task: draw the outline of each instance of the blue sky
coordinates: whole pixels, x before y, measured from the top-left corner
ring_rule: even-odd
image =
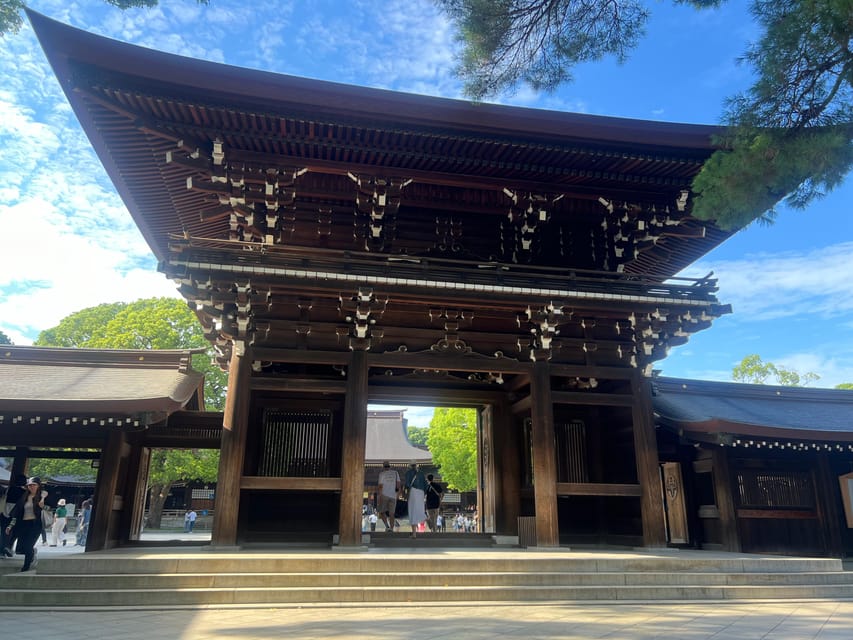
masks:
[[[0,40],[0,226],[0,328],[18,344],[27,344],[70,312],[100,303],[176,293],[172,283],[156,272],[154,260],[77,124],[28,25],[19,34]],[[44,14],[95,33],[183,55],[319,79],[460,99],[461,85],[451,72],[456,45],[452,24],[427,0],[351,1],[335,0],[244,2],[213,0],[201,7],[192,0],[167,0],[155,9],[122,12],[98,0],[33,0],[30,6]],[[733,305],[735,314],[721,318],[657,365],[665,375],[729,381],[732,367],[751,352],[780,365],[822,375],[815,387],[853,381],[853,179],[844,186],[803,212],[781,209],[776,225],[748,227],[693,266],[683,275],[703,275],[712,270],[720,280],[719,300]],[[720,9],[700,11],[663,2],[648,2],[653,13],[646,38],[624,66],[607,61],[578,68],[573,83],[548,96],[524,88],[500,101],[514,105],[621,117],[694,123],[718,123],[725,97],[749,85],[749,72],[736,59],[759,34],[740,2],[734,0]],[[410,410],[410,421],[418,425],[422,410]]]

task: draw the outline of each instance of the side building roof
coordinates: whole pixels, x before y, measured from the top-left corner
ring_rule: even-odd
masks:
[[[154,422],[200,399],[204,375],[191,368],[192,350],[108,350],[4,346],[0,350],[0,425],[8,425],[25,420],[33,423],[74,416],[82,419],[106,417],[131,421]]]
[[[667,378],[657,378],[653,383],[653,406],[658,423],[683,432],[687,437],[723,440],[729,434],[758,437],[818,441],[853,442],[853,390],[804,388]]]

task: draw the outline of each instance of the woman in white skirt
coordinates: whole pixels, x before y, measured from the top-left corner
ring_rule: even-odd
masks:
[[[419,525],[426,521],[425,498],[425,492],[428,488],[428,482],[425,475],[419,468],[417,463],[411,462],[405,477],[405,485],[408,491],[408,510],[409,520],[412,530],[410,537],[416,538]]]
[[[57,546],[61,542],[62,546],[66,546],[65,528],[67,521],[67,514],[66,499],[60,499],[54,512],[54,520],[51,532],[51,546]]]

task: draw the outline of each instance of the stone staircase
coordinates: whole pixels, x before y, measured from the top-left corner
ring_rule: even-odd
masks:
[[[43,558],[35,572],[0,575],[0,608],[47,607],[117,607],[156,608],[214,606],[261,606],[418,603],[474,603],[508,601],[626,601],[853,598],[853,573],[843,571],[841,560],[796,558],[686,551],[598,551],[491,549],[431,549],[410,547],[406,549],[313,550],[215,551],[208,548],[121,550]]]

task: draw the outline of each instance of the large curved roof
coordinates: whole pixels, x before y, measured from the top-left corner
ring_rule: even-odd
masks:
[[[201,167],[196,149],[208,150],[220,139],[231,161],[245,168],[246,181],[271,169],[303,171],[295,189],[294,215],[328,216],[319,229],[328,248],[352,249],[353,173],[392,176],[411,181],[400,206],[408,215],[398,224],[398,237],[433,234],[435,211],[466,213],[496,222],[506,217],[507,191],[551,194],[554,215],[568,219],[601,216],[603,202],[641,203],[645,211],[671,208],[713,151],[715,127],[632,120],[443,99],[319,81],[207,62],[150,50],[93,35],[29,12],[34,29],[78,118],[155,255],[162,260],[169,254],[170,234],[221,239],[228,217],[211,209],[212,190],[188,189],[188,177]],[[728,237],[728,233],[688,218],[633,256],[624,271],[673,275]],[[317,246],[317,225],[306,225],[305,238],[298,227],[291,243]],[[466,237],[476,252],[477,234]]]

